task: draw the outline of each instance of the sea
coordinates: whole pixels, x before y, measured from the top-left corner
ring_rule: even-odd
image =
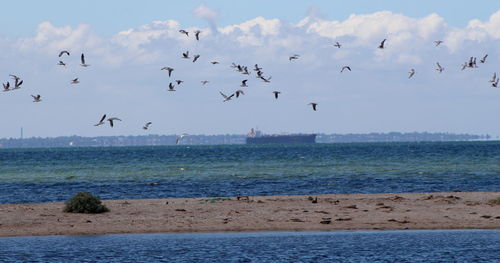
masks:
[[[500,191],[500,141],[476,141],[472,142],[420,142],[309,144],[297,145],[249,145],[118,147],[0,149],[0,204],[68,201],[76,192],[87,191],[104,199],[131,199],[187,197],[224,197],[262,195],[310,195],[340,193],[397,193],[465,191]],[[236,233],[125,235],[22,237],[0,238],[0,262],[267,262],[500,262],[500,230],[468,230],[464,231],[412,231],[305,233]]]

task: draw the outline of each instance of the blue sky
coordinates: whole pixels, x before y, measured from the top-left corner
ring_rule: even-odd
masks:
[[[18,137],[21,125],[27,136],[84,136],[166,134],[209,134],[244,133],[256,126],[269,133],[296,132],[339,133],[387,132],[394,131],[411,132],[416,131],[499,134],[500,124],[496,120],[500,107],[500,89],[494,89],[488,81],[495,72],[500,76],[500,1],[490,1],[211,1],[20,1],[2,3],[4,12],[0,19],[0,82],[12,81],[8,74],[17,74],[24,80],[23,89],[0,93],[1,137]],[[266,77],[273,76],[269,84],[256,79],[254,71],[244,76],[230,67],[232,62],[252,68],[257,62],[262,68]],[[123,119],[114,126],[93,126],[104,113]],[[462,64],[471,57],[481,58],[487,54],[487,63],[478,63],[478,68],[460,69]],[[230,94],[242,88],[246,95],[224,103],[219,92]],[[181,52],[202,55],[196,63],[180,58]],[[177,79],[185,80],[174,92],[167,91],[168,84]],[[90,68],[79,67],[80,53],[85,53]],[[72,56],[57,58],[60,50],[69,50]],[[171,78],[161,68],[167,66],[175,68]],[[191,37],[195,30],[202,30],[200,42]],[[30,95],[42,95],[42,102],[33,103]],[[141,126],[148,121],[154,122],[150,130],[144,131]],[[376,48],[384,37],[387,41],[384,51]],[[436,71],[436,61],[446,68],[441,74]],[[318,111],[312,111],[309,102],[318,102]],[[239,83],[246,78],[250,87],[241,88]],[[279,100],[274,99],[272,91],[282,91]],[[301,54],[298,60],[288,61],[291,54]],[[352,72],[340,72],[341,66],[352,67]],[[191,32],[190,37],[180,34],[180,28]],[[79,77],[80,84],[70,85],[70,80]],[[416,75],[408,79],[410,69],[416,69]],[[343,44],[340,49],[332,46],[337,40]],[[435,47],[434,40],[444,40],[442,45]],[[58,60],[64,60],[66,67],[58,66]],[[215,60],[220,61],[218,66],[209,63]],[[199,84],[203,80],[211,81],[206,85]]]
[[[40,22],[48,21],[58,26],[85,24],[90,24],[98,34],[110,35],[128,28],[132,28],[157,20],[174,19],[184,25],[197,26],[202,26],[206,24],[203,20],[193,16],[191,11],[201,4],[205,4],[219,13],[217,21],[218,26],[222,26],[239,23],[260,16],[267,18],[277,18],[290,22],[297,22],[307,15],[311,8],[317,9],[327,20],[343,20],[353,13],[362,14],[386,10],[416,18],[425,16],[431,13],[436,13],[443,17],[449,25],[460,27],[465,26],[468,21],[472,19],[486,20],[494,11],[500,9],[500,2],[495,0],[468,1],[464,0],[450,0],[438,1],[432,0],[410,1],[391,0],[365,1],[326,0],[322,1],[266,0],[239,1],[229,0],[196,1],[188,0],[177,0],[173,1],[159,0],[138,1],[128,0],[110,0],[104,1],[96,0],[78,1],[56,0],[45,1],[23,0],[1,2],[3,11],[0,17],[1,32],[5,35],[18,36],[32,34]]]

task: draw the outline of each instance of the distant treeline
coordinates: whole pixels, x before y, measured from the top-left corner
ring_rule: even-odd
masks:
[[[142,136],[113,136],[91,137],[68,136],[48,138],[34,137],[21,139],[17,138],[0,139],[0,148],[45,147],[90,147],[113,146],[145,146],[176,145],[177,135],[144,135]],[[437,133],[417,132],[409,133],[392,132],[388,133],[348,134],[317,134],[316,143],[355,142],[391,142],[414,141],[459,141],[482,140],[489,140],[491,137],[487,135],[455,134],[449,133]],[[179,143],[183,145],[209,145],[232,144],[244,144],[246,135],[235,135],[228,134],[224,135],[192,135],[184,137]]]

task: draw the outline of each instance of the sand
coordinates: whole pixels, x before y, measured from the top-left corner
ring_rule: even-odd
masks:
[[[0,236],[78,235],[141,233],[173,233],[220,232],[289,231],[321,231],[435,229],[500,229],[500,205],[490,201],[500,198],[500,192],[450,192],[446,193],[369,194],[333,194],[310,196],[266,196],[223,198],[194,198],[119,200],[104,200],[103,203],[110,208],[111,212],[100,214],[79,214],[62,212],[64,204],[60,202],[33,204],[8,204],[0,205]]]

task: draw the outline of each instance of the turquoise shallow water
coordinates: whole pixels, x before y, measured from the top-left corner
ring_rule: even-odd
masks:
[[[25,237],[0,238],[0,262],[315,262],[398,262],[442,262],[479,263],[486,262],[491,263],[500,262],[500,231],[468,230],[466,231],[410,231],[303,233],[243,233],[221,234],[151,234],[129,235],[75,236]]]
[[[437,143],[371,143],[292,145],[248,145],[133,147],[27,149],[0,149],[0,203],[60,201],[67,200],[77,191],[89,191],[105,199],[183,197],[257,195],[342,193],[423,192],[450,191],[500,191],[500,142],[443,142]]]

